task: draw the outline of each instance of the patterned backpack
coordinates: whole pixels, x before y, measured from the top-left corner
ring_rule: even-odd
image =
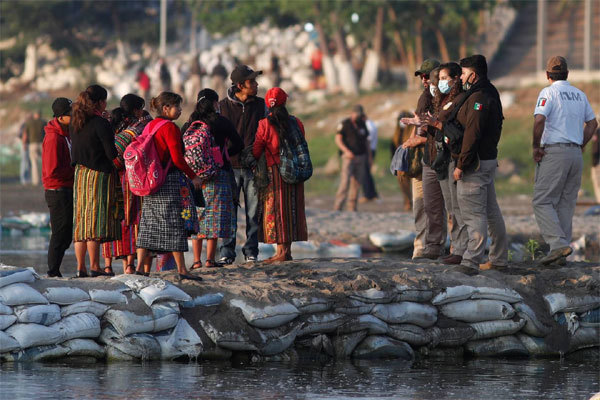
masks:
[[[313,170],[307,143],[301,131],[298,123],[295,117],[290,116],[290,140],[279,139],[280,156],[279,171],[283,181],[289,184],[301,183],[307,180],[312,176]]]
[[[183,134],[183,140],[185,148],[185,152],[184,157],[187,163],[197,176],[204,180],[212,179],[219,171],[223,165],[223,161],[219,147],[215,145],[214,139],[207,124],[201,121],[194,121]]]

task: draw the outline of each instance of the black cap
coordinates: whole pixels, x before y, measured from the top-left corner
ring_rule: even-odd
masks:
[[[66,115],[70,115],[71,111],[71,107],[72,101],[68,99],[63,97],[60,97],[55,99],[52,105],[52,109],[54,116],[54,117],[58,117]]]
[[[262,71],[255,71],[250,68],[246,65],[239,65],[234,68],[230,77],[233,85],[247,81],[245,80],[253,79],[264,72]]]

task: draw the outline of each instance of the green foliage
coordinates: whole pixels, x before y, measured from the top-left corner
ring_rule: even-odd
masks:
[[[536,255],[537,257],[541,252],[539,251],[540,245],[538,241],[530,238],[526,243],[525,246],[526,250],[528,253],[532,261],[536,259]]]

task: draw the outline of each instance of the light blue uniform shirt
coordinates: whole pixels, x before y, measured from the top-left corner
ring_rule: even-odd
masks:
[[[585,93],[571,85],[568,81],[556,81],[541,91],[538,97],[534,113],[534,115],[544,115],[546,118],[545,125],[541,140],[542,147],[549,144],[564,143],[583,144],[583,129],[584,123],[595,118],[590,104]]]

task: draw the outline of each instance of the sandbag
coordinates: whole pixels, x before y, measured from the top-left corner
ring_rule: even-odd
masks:
[[[95,315],[88,313],[72,314],[64,318],[50,326],[59,330],[62,336],[61,341],[63,341],[80,338],[97,338],[101,333],[100,320]]]
[[[127,336],[136,333],[146,333],[154,331],[154,319],[152,315],[139,315],[130,311],[109,309],[103,316],[103,320],[111,324],[114,328],[116,332],[123,336]]]
[[[277,328],[269,330],[256,329],[262,339],[263,343],[258,350],[259,354],[267,356],[278,354],[283,352],[292,346],[302,326],[298,324],[290,329],[281,328]]]
[[[376,232],[369,234],[369,239],[372,244],[386,251],[402,251],[408,249],[413,246],[415,234],[413,231],[405,230],[400,230],[400,231],[389,233]]]
[[[475,293],[476,289],[475,287],[466,285],[461,285],[459,286],[443,288],[432,300],[432,304],[437,305],[441,305],[458,301],[468,299]]]
[[[586,328],[581,328],[577,330],[570,340],[569,348],[568,352],[573,352],[584,348],[600,346],[600,328],[594,327],[588,327]]]
[[[596,309],[588,311],[580,315],[579,321],[581,326],[584,327],[596,327],[600,326],[600,308],[596,308]]]
[[[252,306],[248,304],[243,300],[238,299],[234,299],[230,301],[230,306],[240,308],[245,318],[250,325],[260,328],[266,329],[279,327],[287,323],[296,318],[299,314],[298,308],[289,303],[283,303],[275,305],[262,307],[262,308]]]
[[[465,350],[471,354],[478,356],[527,356],[530,354],[519,339],[513,335],[503,336],[491,339],[470,341],[465,344]]]
[[[536,337],[521,333],[517,333],[516,335],[523,345],[527,350],[530,356],[560,356],[560,351],[550,348],[547,344],[545,339],[540,337]]]
[[[395,294],[392,292],[383,291],[375,288],[372,288],[367,290],[355,292],[355,293],[348,296],[352,299],[358,300],[366,303],[385,304],[392,302],[394,300]]]
[[[376,304],[370,303],[365,303],[359,300],[348,299],[335,305],[334,312],[349,315],[354,315],[369,314],[372,310]]]
[[[334,356],[338,359],[342,359],[350,357],[353,352],[357,346],[369,333],[365,330],[360,331],[347,334],[337,335],[333,338],[332,347],[333,345]]]
[[[91,339],[79,339],[73,339],[63,342],[61,346],[68,348],[67,356],[74,357],[92,357],[98,359],[102,359],[106,356],[106,352],[103,346],[101,346],[95,341]]]
[[[563,313],[558,313],[553,316],[559,325],[567,325],[567,330],[571,336],[576,332],[580,325],[579,320],[577,313],[573,312],[567,312]]]
[[[213,293],[211,294],[207,294],[200,296],[195,297],[189,301],[186,301],[181,304],[183,308],[193,308],[199,306],[215,306],[220,304],[225,296],[221,293]]]
[[[106,359],[109,361],[134,361],[137,359],[136,358],[123,352],[112,346],[105,346],[106,355]]]
[[[415,288],[404,285],[397,285],[396,290],[397,292],[394,298],[393,302],[409,301],[412,302],[429,302],[433,297],[433,291],[430,289],[425,289]]]
[[[600,296],[584,295],[580,296],[574,295],[576,296],[566,295],[561,293],[545,294],[544,299],[549,309],[551,315],[561,312],[569,311],[576,312],[583,312],[600,307]]]
[[[454,347],[461,346],[469,341],[475,335],[475,330],[469,326],[464,326],[456,325],[458,326],[439,327],[437,326],[427,329],[426,333],[430,340],[430,347]]]
[[[353,317],[343,324],[337,329],[337,332],[342,333],[350,333],[365,330],[367,331],[369,335],[380,335],[387,334],[388,330],[388,325],[383,321],[376,317],[372,315],[361,315]]]
[[[50,345],[56,344],[61,341],[62,337],[60,330],[54,327],[37,324],[33,324],[27,323],[23,324],[17,323],[8,328],[5,332],[17,340],[21,348],[24,349],[35,346]]]
[[[200,324],[210,338],[216,345],[226,349],[237,351],[257,351],[258,349],[256,342],[251,340],[247,330],[237,329],[225,332],[219,329],[210,321],[200,320]],[[250,326],[248,329],[252,329]]]
[[[505,302],[496,300],[464,300],[451,303],[440,306],[440,312],[447,317],[461,321],[468,322],[477,322],[488,321],[513,318],[515,312],[511,305]]]
[[[53,324],[61,319],[61,314],[60,307],[55,304],[43,304],[45,305],[22,306],[18,306],[14,308],[15,315],[20,323],[29,323],[45,325],[49,326],[49,325]]]
[[[160,302],[152,305],[152,310],[154,321],[154,325],[153,332],[158,332],[173,328],[177,325],[179,319],[179,315],[180,309],[178,303],[174,302]]]
[[[476,340],[487,339],[502,336],[511,335],[519,331],[524,326],[526,322],[524,319],[519,318],[516,320],[501,320],[472,323],[470,325],[475,331],[475,333],[471,340]]]
[[[526,304],[521,302],[513,305],[519,317],[525,320],[526,322],[522,329],[523,333],[533,336],[538,337],[545,337],[551,332],[552,328],[542,323],[539,319],[534,311]]]
[[[60,305],[68,305],[83,301],[90,300],[90,295],[86,292],[79,288],[73,287],[49,287],[44,291],[43,295],[52,303]]]
[[[299,336],[321,333],[326,333],[334,331],[342,325],[347,319],[347,318],[344,314],[328,312],[327,313],[323,313],[301,316],[298,321],[299,322],[304,324],[298,335]]]
[[[18,341],[8,334],[0,330],[0,354],[20,349],[20,345]]]
[[[0,288],[0,300],[3,304],[11,306],[31,304],[48,304],[48,300],[40,293],[25,283],[14,283]]]
[[[395,324],[407,323],[417,325],[425,328],[434,325],[437,320],[437,308],[426,304],[411,302],[401,302],[387,305],[376,305],[372,311],[372,314],[384,321],[388,323],[397,323]]]
[[[352,357],[360,359],[370,359],[399,358],[408,361],[413,361],[415,357],[413,350],[408,344],[385,336],[368,336],[358,345],[352,354]]]
[[[135,359],[144,360],[155,360],[160,359],[161,353],[161,348],[157,340],[152,335],[144,333],[138,333],[123,337],[111,327],[105,327],[102,331],[99,337],[100,342],[107,346],[107,356],[110,356],[111,349],[113,348]],[[119,358],[114,356],[115,352],[112,352],[113,358]]]
[[[302,339],[298,339],[296,343],[298,347],[307,347],[311,353],[311,357],[315,355],[322,355],[323,353],[328,356],[334,356],[334,349],[331,340],[328,335],[324,334],[318,334],[306,336]]]
[[[16,351],[11,353],[3,354],[2,357],[5,361],[20,362],[49,361],[59,359],[67,356],[69,349],[61,345],[45,345],[41,346],[36,346],[20,351]]]
[[[24,268],[9,267],[3,266],[5,267],[0,267],[0,288],[13,284],[18,283],[30,283],[35,281],[37,275],[30,269]]]
[[[119,290],[110,290],[94,289],[89,290],[89,296],[91,300],[98,303],[107,304],[114,304],[127,303],[127,297]]]
[[[295,298],[291,300],[292,304],[296,307],[301,314],[309,314],[329,311],[333,305],[332,301],[324,298],[314,297],[304,297],[300,298]]]
[[[152,278],[135,275],[122,275],[112,278],[112,279],[120,281],[129,287],[150,307],[154,302],[161,300],[165,300],[182,302],[191,301],[192,298],[182,290],[168,282],[157,278]]]
[[[13,312],[12,308],[8,306],[1,303],[0,304],[0,315],[9,315],[13,314]]]
[[[410,324],[389,324],[387,335],[397,340],[405,342],[413,346],[421,346],[429,344],[431,341],[431,336],[422,328],[418,326]]]
[[[61,307],[61,316],[64,317],[75,314],[82,313],[89,313],[94,315],[99,318],[103,316],[105,312],[109,309],[109,306],[93,301],[82,301],[84,302],[75,303],[67,306]]]
[[[0,331],[6,329],[17,321],[17,317],[14,315],[0,315]]]
[[[170,332],[154,336],[160,345],[162,360],[171,360],[185,356],[191,359],[198,357],[201,353],[203,349],[203,344],[201,339],[193,328],[189,324],[186,320],[182,318],[177,323],[174,329]]]

